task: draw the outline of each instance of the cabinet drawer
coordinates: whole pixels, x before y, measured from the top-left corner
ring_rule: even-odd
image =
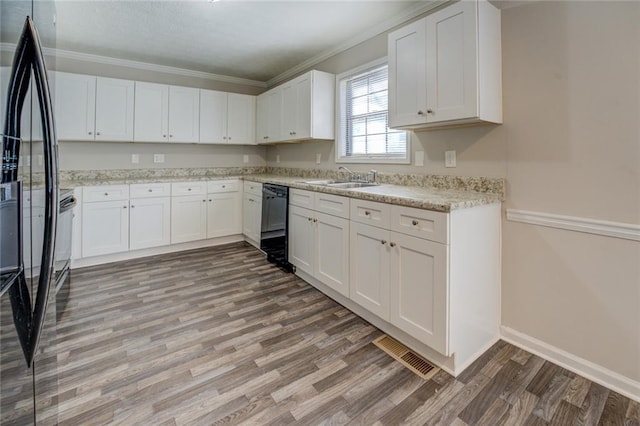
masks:
[[[83,203],[101,201],[106,201],[127,200],[129,197],[129,185],[107,185],[103,186],[83,187]]]
[[[243,185],[243,189],[245,193],[249,193],[258,196],[262,197],[262,184],[260,183],[252,182],[248,181],[244,181]]]
[[[311,191],[301,190],[299,189],[291,188],[289,192],[289,204],[305,208],[314,209],[315,199],[315,193]]]
[[[350,201],[348,197],[339,196],[335,195],[316,192],[315,195],[315,210],[321,212],[340,217],[348,219],[350,214],[349,208],[350,204]]]
[[[350,219],[353,221],[384,228],[389,228],[390,220],[390,211],[391,205],[383,203],[360,200],[353,199],[350,204]]]
[[[168,183],[154,183],[150,184],[134,184],[130,185],[130,198],[146,198],[153,197],[170,196],[171,190],[171,185]]]
[[[201,195],[206,194],[207,183],[203,181],[197,182],[187,182],[171,183],[171,196],[194,195]]]
[[[391,209],[391,230],[406,234],[412,236],[446,244],[448,243],[448,214],[444,213],[414,208],[393,205]]]
[[[217,181],[209,181],[207,185],[207,192],[211,193],[238,192],[241,183],[237,180],[219,180]]]

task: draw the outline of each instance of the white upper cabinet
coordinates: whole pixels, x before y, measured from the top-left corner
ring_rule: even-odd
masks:
[[[52,84],[55,88],[54,103],[57,136],[59,140],[68,141],[79,140],[83,141],[94,140],[96,99],[96,76],[83,75],[60,72],[52,72],[50,79]]]
[[[485,0],[476,0],[455,3],[389,34],[388,39],[389,65],[389,127],[400,128],[438,127],[483,122],[502,123],[501,64],[501,40],[500,11]]]
[[[52,72],[50,79],[54,94],[57,136],[60,141],[133,141],[134,99],[134,81],[60,72]]]
[[[199,89],[176,86],[169,86],[169,142],[174,142],[195,143],[199,141]]]
[[[328,73],[312,70],[266,93],[267,101],[261,101],[261,107],[258,113],[258,139],[260,143],[268,143],[286,141],[298,141],[310,139],[334,139],[335,83],[335,76]]]
[[[134,81],[127,80],[97,77],[96,85],[95,118],[95,140],[100,141],[133,141],[134,117],[134,89],[135,85]]]
[[[134,141],[139,142],[151,142],[168,141],[168,118],[169,96],[169,87],[166,85],[141,82],[135,82],[135,110]]]
[[[199,139],[199,89],[150,83],[135,82],[135,116],[134,141],[139,142],[175,142],[196,143]]]
[[[283,139],[282,132],[282,87],[277,87],[262,94],[257,97],[257,144],[263,144],[278,141]]]
[[[200,90],[200,143],[255,144],[255,119],[256,101],[255,96],[207,90]]]

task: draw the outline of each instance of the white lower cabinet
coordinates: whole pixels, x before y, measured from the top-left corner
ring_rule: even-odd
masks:
[[[314,271],[315,251],[315,229],[313,225],[312,218],[314,212],[311,210],[292,205],[289,209],[289,226],[288,230],[289,258],[289,262],[294,265],[298,269],[307,273],[313,276]]]
[[[389,241],[390,255],[390,285],[389,290],[390,322],[397,327],[439,352],[444,354],[448,354],[447,339],[447,322],[448,314],[447,291],[447,260],[448,246],[446,245],[390,231]]]
[[[249,243],[259,248],[260,244],[262,220],[262,184],[260,183],[245,181],[243,184],[243,205],[242,207],[243,227],[242,231]]]
[[[184,196],[172,197],[171,204],[171,242],[172,244],[205,239],[207,235],[207,210],[206,195],[195,195],[191,196]]]
[[[289,261],[299,270],[305,272],[344,296],[349,296],[349,219],[332,215],[290,204],[289,213]],[[307,206],[306,195],[310,196],[312,200],[311,204],[314,208],[325,209],[323,202],[325,194],[312,193],[308,191],[292,190],[290,200],[295,204],[299,199]],[[348,198],[329,195],[336,204],[345,205],[348,213]]]
[[[208,194],[207,218],[207,238],[213,238],[242,233],[242,197],[239,191],[234,192]]]
[[[87,257],[127,251],[129,247],[129,217],[128,200],[116,200],[114,201],[106,201],[86,202],[83,204],[82,219],[82,256]]]
[[[249,193],[245,193],[243,199],[243,233],[247,238],[249,242],[255,246],[259,247],[260,241],[262,207],[261,196]]]
[[[170,232],[171,228],[171,201],[170,197],[160,197],[156,198],[138,198],[130,200],[130,217],[129,248],[133,250],[162,246],[170,244],[171,240],[171,236]]]
[[[350,291],[349,296],[352,300],[384,320],[389,321],[389,291],[390,277],[389,272],[390,266],[389,237],[390,231],[356,222],[352,222],[350,234],[350,255],[351,259],[350,278]]]

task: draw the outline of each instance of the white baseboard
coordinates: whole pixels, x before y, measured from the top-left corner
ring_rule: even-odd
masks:
[[[512,344],[560,366],[564,368],[623,395],[633,400],[640,402],[640,383],[592,362],[577,356],[530,336],[505,326],[501,326],[502,339]]]
[[[230,236],[169,245],[146,249],[128,251],[124,252],[78,259],[72,259],[71,264],[71,269],[81,268],[114,262],[139,258],[194,249],[226,244],[241,241],[245,239],[243,235],[238,234]],[[251,244],[256,245],[252,241]]]

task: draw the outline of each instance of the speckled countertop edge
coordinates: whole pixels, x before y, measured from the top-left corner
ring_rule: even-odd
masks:
[[[429,175],[380,174],[381,185],[369,187],[349,189],[335,188],[310,184],[305,182],[321,179],[343,179],[347,177],[345,173],[328,170],[304,169],[292,169],[264,167],[222,167],[220,168],[185,169],[108,170],[104,171],[63,171],[60,175],[61,187],[72,188],[85,186],[131,184],[162,182],[206,181],[235,178],[264,183],[271,183],[284,185],[294,188],[345,196],[353,198],[444,212],[490,204],[500,203],[504,198],[504,179]]]

